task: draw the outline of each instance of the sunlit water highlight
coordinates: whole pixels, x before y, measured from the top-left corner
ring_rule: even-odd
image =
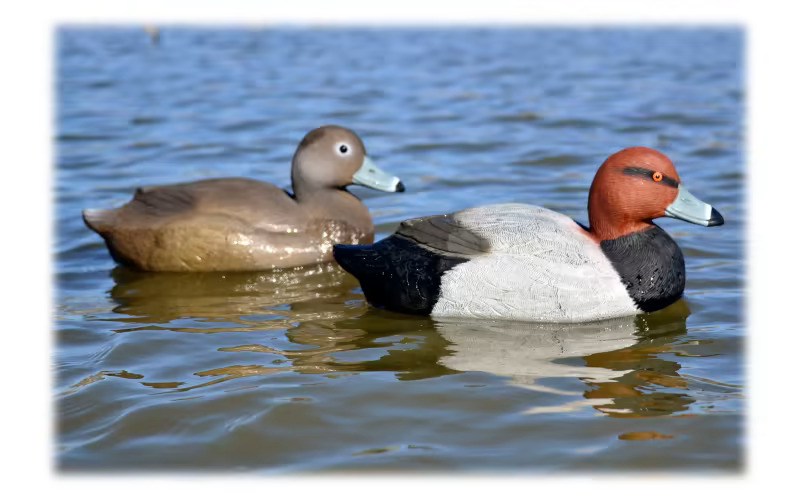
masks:
[[[155,45],[140,27],[104,29],[62,28],[57,33],[55,332],[56,459],[59,469],[73,471],[253,471],[270,473],[345,470],[549,472],[659,470],[738,471],[743,461],[743,285],[742,36],[736,29],[504,28],[480,29],[195,29],[166,26]],[[306,131],[329,122],[356,129],[379,166],[401,177],[408,191],[395,195],[354,188],[370,209],[382,238],[405,219],[495,202],[528,202],[548,207],[585,222],[586,192],[597,167],[610,152],[635,144],[659,148],[673,159],[686,186],[725,215],[725,226],[705,228],[671,220],[660,222],[685,251],[688,279],[685,299],[660,313],[587,325],[536,325],[520,323],[435,321],[369,309],[356,281],[332,264],[273,273],[145,274],[114,266],[100,238],[82,225],[82,208],[109,208],[127,201],[136,187],[219,176],[250,176],[288,187],[290,155]]]

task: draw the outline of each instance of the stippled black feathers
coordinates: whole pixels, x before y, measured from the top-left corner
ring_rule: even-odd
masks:
[[[357,278],[368,301],[375,307],[413,314],[430,314],[439,297],[442,276],[446,271],[469,259],[451,255],[444,255],[433,252],[402,236],[396,234],[371,245],[335,245],[333,252],[335,260],[347,271]]]
[[[682,295],[685,284],[685,265],[681,250],[672,238],[660,227],[654,225],[650,228],[612,240],[603,240],[600,246],[620,276],[630,296],[641,310],[648,312],[658,310],[674,302]]]

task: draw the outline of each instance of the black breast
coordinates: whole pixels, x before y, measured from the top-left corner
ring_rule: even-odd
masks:
[[[659,310],[674,302],[682,295],[685,284],[685,265],[681,250],[672,238],[660,227],[654,225],[650,228],[612,240],[603,240],[600,246],[620,276],[630,296],[641,310],[648,312]]]

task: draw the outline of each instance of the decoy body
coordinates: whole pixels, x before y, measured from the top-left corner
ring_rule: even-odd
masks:
[[[131,201],[119,208],[110,210],[84,210],[84,223],[103,237],[113,258],[119,262],[135,268],[151,271],[243,271],[293,267],[332,260],[331,250],[334,243],[362,244],[374,241],[374,227],[368,210],[357,197],[347,191],[345,186],[357,184],[388,192],[405,191],[399,179],[380,170],[368,157],[363,143],[353,131],[337,126],[325,126],[310,131],[300,143],[292,159],[291,174],[293,194],[268,183],[244,178],[224,178],[138,189]]]
[[[582,322],[655,311],[673,303],[682,295],[686,279],[683,254],[673,239],[651,220],[667,216],[706,226],[722,225],[724,219],[716,209],[694,197],[683,187],[672,161],[658,151],[636,146],[611,155],[599,168],[588,194],[589,228],[582,226],[569,217],[541,207],[524,204],[502,204],[483,206],[448,214],[406,220],[392,236],[371,245],[335,245],[334,258],[346,270],[358,278],[368,301],[376,307],[402,312],[440,316],[509,319],[545,322]]]

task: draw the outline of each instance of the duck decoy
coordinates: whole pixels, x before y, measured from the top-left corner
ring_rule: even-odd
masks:
[[[119,208],[108,210],[83,210],[83,218],[87,226],[102,236],[114,260],[130,267],[148,271],[248,271],[295,267],[332,260],[332,246],[336,243],[362,244],[374,242],[374,226],[368,210],[357,197],[346,190],[347,185],[356,184],[387,192],[402,192],[405,188],[400,179],[381,170],[371,161],[361,140],[353,131],[339,126],[325,126],[309,131],[299,144],[291,162],[292,194],[266,182],[245,178],[223,178],[137,189],[132,200]]]
[[[334,259],[359,280],[367,301],[376,307],[401,312],[436,316],[505,319],[545,322],[585,322],[660,310],[680,298],[685,286],[684,256],[675,241],[652,220],[666,216],[706,226],[723,225],[723,216],[710,205],[697,199],[682,184],[673,163],[663,154],[650,148],[632,147],[613,154],[600,166],[590,187],[588,201],[589,227],[583,226],[567,216],[542,207],[516,203],[481,206],[447,214],[405,220],[394,234],[372,245],[334,245]]]

